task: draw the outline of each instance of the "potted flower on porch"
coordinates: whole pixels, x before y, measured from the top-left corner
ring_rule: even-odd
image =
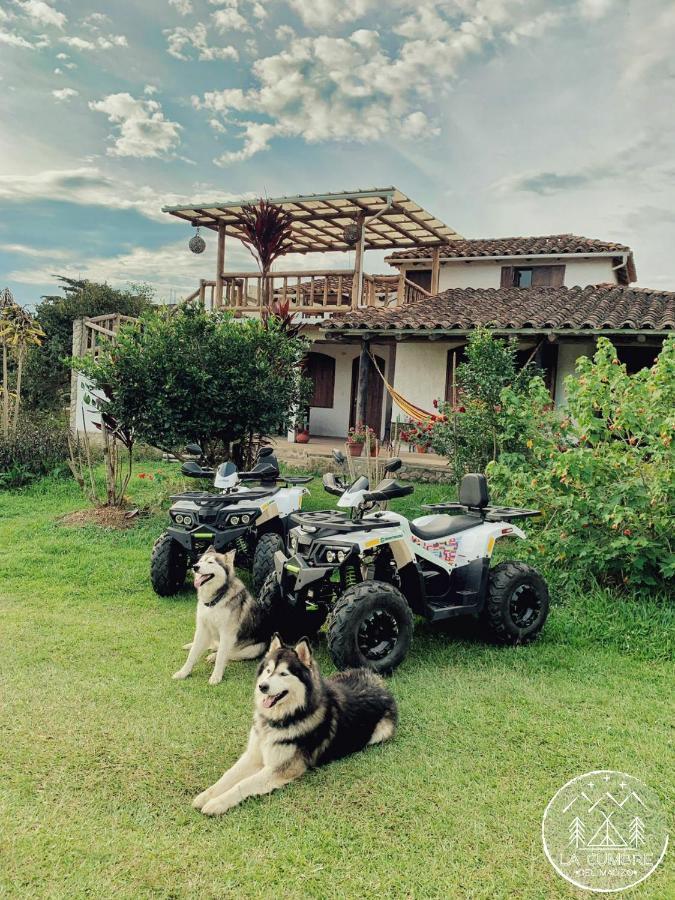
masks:
[[[364,445],[366,448],[366,452],[370,453],[376,444],[374,430],[361,422],[358,422],[351,427],[347,433],[347,445],[350,456],[362,456]]]
[[[409,420],[401,431],[400,436],[419,453],[427,453],[431,447],[433,425],[434,419],[427,421],[419,421]]]

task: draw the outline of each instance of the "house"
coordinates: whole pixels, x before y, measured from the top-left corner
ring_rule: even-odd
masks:
[[[637,278],[633,252],[628,246],[569,234],[488,239],[466,239],[393,186],[350,192],[275,198],[294,220],[290,252],[303,254],[353,251],[354,268],[274,270],[271,277],[273,297],[286,301],[299,316],[312,343],[306,367],[314,386],[309,412],[310,430],[315,435],[344,436],[352,423],[365,421],[384,437],[394,421],[405,417],[383,385],[383,377],[407,401],[429,410],[435,398],[448,398],[469,332],[479,325],[489,325],[498,334],[516,337],[521,361],[533,358],[544,368],[555,404],[564,404],[563,378],[573,371],[577,357],[592,353],[597,336],[607,335],[631,371],[652,363],[665,336],[675,329],[675,293],[632,287]],[[192,225],[218,234],[216,279],[202,281],[190,298],[198,298],[209,308],[230,307],[239,315],[260,315],[263,299],[261,276],[255,272],[226,272],[225,242],[241,236],[239,216],[243,202],[217,202],[165,208],[166,212]],[[368,250],[393,251],[385,258],[391,270],[385,274],[367,274],[363,259]]]

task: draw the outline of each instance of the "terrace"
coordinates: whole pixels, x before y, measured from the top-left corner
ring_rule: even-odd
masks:
[[[195,226],[215,231],[218,237],[215,279],[202,279],[197,288],[187,299],[200,299],[207,309],[231,308],[242,314],[260,314],[265,296],[288,302],[291,310],[307,316],[322,316],[366,307],[395,308],[427,297],[437,292],[440,263],[437,247],[462,238],[459,234],[393,186],[353,192],[273,198],[272,202],[282,207],[292,217],[292,235],[287,254],[354,252],[354,268],[275,270],[269,276],[269,293],[265,295],[262,276],[256,272],[227,272],[225,267],[226,247],[231,239],[240,240],[242,234],[241,213],[246,201],[165,207],[163,211]],[[430,292],[402,274],[373,275],[364,271],[364,255],[367,250],[406,250],[432,247],[432,279]]]

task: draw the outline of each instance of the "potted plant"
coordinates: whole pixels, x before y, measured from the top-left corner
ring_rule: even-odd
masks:
[[[355,457],[361,456],[366,437],[364,426],[360,423],[357,423],[357,425],[350,427],[348,431],[347,442],[348,449],[350,456]]]
[[[436,418],[426,422],[409,420],[401,431],[401,439],[409,443],[418,453],[427,453],[431,447],[433,424]]]
[[[297,431],[295,439],[297,443],[304,444],[308,443],[310,439],[309,429],[304,426]]]

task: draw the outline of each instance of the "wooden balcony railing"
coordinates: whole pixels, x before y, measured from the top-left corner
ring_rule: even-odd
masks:
[[[82,354],[89,353],[96,357],[102,345],[115,340],[121,325],[130,322],[138,321],[133,317],[126,316],[119,314],[105,314],[95,317],[83,319],[84,331],[82,338],[83,344],[80,351]]]
[[[309,315],[319,315],[345,311],[353,309],[353,270],[319,270],[313,271],[274,272],[269,277],[269,293],[272,301],[288,302],[290,310]],[[398,275],[374,275],[364,274],[360,307],[392,307],[427,297],[429,293],[418,285]],[[269,303],[265,302],[262,275],[253,272],[226,273],[223,277],[223,297],[222,306],[241,312],[258,312]],[[199,288],[185,299],[189,301],[199,298],[207,310],[215,308],[216,281],[201,280]]]

